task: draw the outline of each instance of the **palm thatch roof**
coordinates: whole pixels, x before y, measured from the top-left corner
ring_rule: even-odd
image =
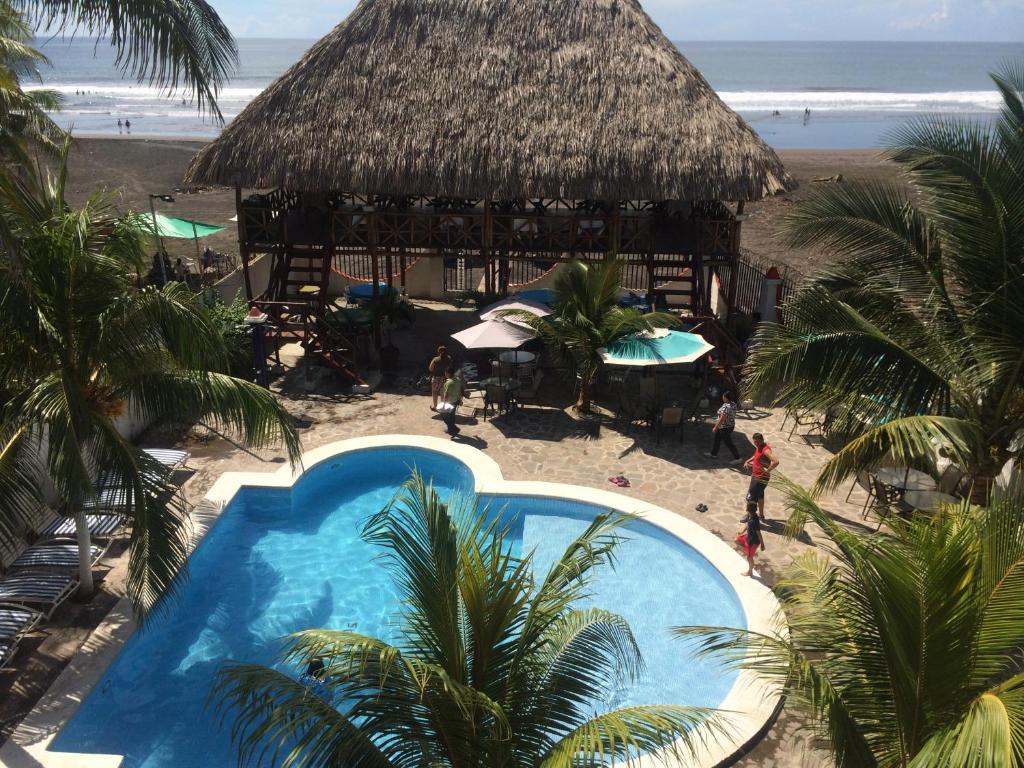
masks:
[[[560,196],[581,199],[683,199],[753,200],[792,186],[779,158],[739,116],[725,106],[710,86],[634,0],[362,0],[352,13],[252,102],[192,162],[186,180],[261,188],[512,198]]]

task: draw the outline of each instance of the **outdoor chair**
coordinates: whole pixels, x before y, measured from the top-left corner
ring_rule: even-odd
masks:
[[[190,457],[190,453],[184,450],[172,449],[148,448],[142,450],[151,457],[155,459],[170,470],[178,469],[185,466]]]
[[[866,492],[867,498],[862,508],[862,513],[866,513],[866,509],[875,495],[875,488],[872,476],[868,471],[858,471],[845,499],[845,503],[849,503],[853,492],[859,486]]]
[[[961,496],[962,488],[967,473],[960,467],[954,464],[950,464],[944,470],[937,484],[937,490],[941,493],[957,496]]]
[[[521,403],[527,404],[538,404],[538,394],[541,382],[543,378],[543,371],[536,371],[530,383],[520,388],[516,394],[516,400]]]
[[[492,409],[497,414],[508,412],[511,407],[511,403],[508,391],[504,387],[496,385],[489,385],[485,387],[484,396],[484,401],[483,416],[486,421],[488,414]]]
[[[668,429],[674,429],[678,430],[679,439],[682,443],[684,431],[684,410],[682,407],[674,406],[662,409],[657,422],[656,440],[659,445],[663,432]]]
[[[9,565],[9,570],[30,569],[65,570],[73,571],[78,569],[79,563],[78,545],[76,541],[68,539],[57,539],[28,547]],[[110,543],[109,540],[104,546],[94,545],[91,548],[90,566],[95,566],[106,553]]]
[[[787,441],[790,441],[799,428],[808,428],[808,431],[800,434],[805,438],[811,436],[822,434],[826,425],[826,419],[816,412],[810,409],[787,409],[783,424],[783,427],[788,419],[792,418],[792,425],[787,437]]]
[[[893,512],[901,514],[911,511],[902,500],[902,493],[896,489],[889,488],[876,477],[872,475],[871,481],[874,491],[870,496],[863,512],[863,519],[867,518],[869,511],[873,510],[878,514],[879,520],[875,530],[879,530],[881,526]]]
[[[22,637],[32,631],[43,620],[43,615],[38,611],[16,604],[0,604],[0,668],[7,666],[14,656],[16,652],[18,644]]]
[[[69,575],[35,572],[25,572],[7,575],[0,579],[0,602],[5,603],[37,607],[45,619],[49,619],[57,608],[74,593],[78,586],[78,579]]]
[[[633,424],[647,421],[649,417],[649,410],[646,402],[634,397],[627,391],[622,391],[619,395],[618,407],[613,421],[613,425],[621,427],[627,432]]]
[[[45,507],[39,524],[35,525],[35,534],[39,539],[74,538],[77,534],[77,527],[75,518],[60,515],[48,507]],[[126,525],[126,520],[121,514],[86,514],[86,520],[90,536],[98,538],[110,538],[116,536]]]

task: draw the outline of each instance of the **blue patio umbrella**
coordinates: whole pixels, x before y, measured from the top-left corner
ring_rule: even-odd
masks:
[[[373,297],[373,285],[371,281],[363,284],[351,284],[346,290],[346,294],[350,299],[357,300],[371,300]],[[386,283],[380,282],[378,284],[380,296],[386,295],[389,291],[396,292],[394,288],[389,288]]]
[[[550,306],[554,303],[556,294],[554,290],[550,289],[528,289],[530,290],[519,291],[515,296],[522,299],[536,302]]]
[[[674,330],[658,329],[653,332],[644,332],[623,337],[607,347],[598,351],[605,364],[629,367],[643,367],[691,363],[700,359],[715,348],[698,335]]]

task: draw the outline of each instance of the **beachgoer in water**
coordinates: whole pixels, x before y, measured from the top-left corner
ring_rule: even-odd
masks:
[[[118,119],[117,124],[119,130],[119,134],[123,132],[123,123],[121,119]]]
[[[736,541],[742,549],[747,560],[748,570],[744,575],[748,577],[753,577],[754,559],[758,550],[765,551],[764,539],[758,515],[758,508],[756,502],[748,502],[746,508],[746,514],[741,521],[744,525],[737,534]]]
[[[805,124],[809,121],[811,112],[809,108],[805,108],[803,121]]]
[[[125,128],[128,133],[130,133],[131,127],[131,125],[130,120],[125,120]]]

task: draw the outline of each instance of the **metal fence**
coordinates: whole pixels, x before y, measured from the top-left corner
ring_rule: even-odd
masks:
[[[788,301],[802,279],[802,275],[797,271],[778,262],[771,261],[747,251],[742,251],[737,261],[737,287],[734,309],[747,314],[752,314],[760,311],[762,290],[765,276],[770,268],[775,267],[781,277],[780,290],[780,305]],[[730,266],[719,267],[719,278],[723,286],[728,285]]]

